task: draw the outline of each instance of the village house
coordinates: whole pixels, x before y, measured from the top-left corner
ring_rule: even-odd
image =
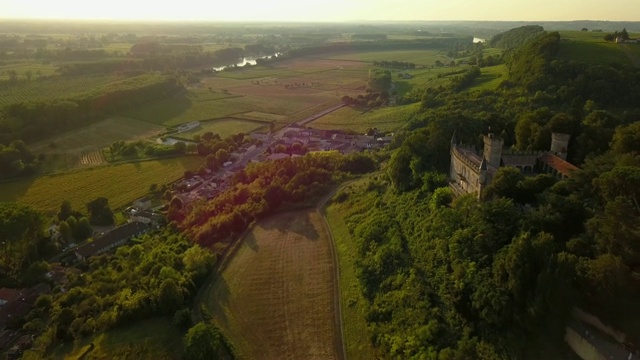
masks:
[[[579,168],[566,161],[567,152],[570,135],[557,133],[552,133],[552,142],[550,150],[546,152],[503,152],[504,139],[490,133],[483,137],[484,149],[482,154],[477,153],[475,149],[458,144],[454,133],[451,140],[450,155],[451,153],[450,180],[451,187],[457,195],[475,193],[479,198],[484,188],[490,184],[498,169],[504,166],[515,167],[525,174],[549,173],[560,178],[570,177],[572,172]]]
[[[98,255],[109,251],[124,244],[132,238],[141,235],[147,231],[148,227],[145,223],[137,221],[133,221],[112,230],[91,242],[85,244],[75,249],[76,256],[79,260],[84,261],[90,257]]]
[[[140,210],[143,210],[150,209],[152,205],[151,200],[149,197],[144,197],[133,201],[133,206]]]

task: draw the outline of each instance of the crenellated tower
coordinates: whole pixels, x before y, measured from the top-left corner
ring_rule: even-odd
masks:
[[[502,150],[504,141],[501,137],[497,136],[492,133],[488,133],[490,134],[483,136],[484,146],[484,150],[483,155],[484,159],[488,162],[488,165],[497,168],[501,167],[500,166],[502,155]]]
[[[568,146],[570,139],[570,135],[561,133],[552,133],[551,152],[552,153],[557,156],[564,160],[567,158]]]

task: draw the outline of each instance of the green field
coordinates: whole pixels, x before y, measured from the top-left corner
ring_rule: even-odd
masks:
[[[340,271],[340,288],[343,329],[343,335],[347,358],[355,360],[359,359],[366,360],[375,358],[368,336],[364,314],[367,304],[362,294],[356,274],[355,261],[356,259],[353,250],[356,246],[344,221],[344,216],[339,205],[333,204],[326,208],[326,215],[336,246]]]
[[[242,132],[245,133],[249,133],[260,128],[267,127],[270,123],[256,120],[247,120],[235,118],[223,118],[210,121],[202,122],[201,126],[189,131],[181,133],[177,136],[184,138],[191,139],[196,135],[201,135],[207,132],[211,132],[215,134],[218,134],[223,138]]]
[[[59,134],[47,140],[29,145],[30,149],[36,154],[46,154],[45,160],[42,164],[41,169],[44,173],[68,170],[81,166],[94,166],[102,164],[104,160],[100,152],[104,148],[119,140],[129,141],[146,139],[156,136],[164,131],[163,127],[140,121],[127,118],[110,118],[96,123]]]
[[[9,72],[15,71],[19,78],[26,78],[29,72],[33,80],[39,76],[44,76],[53,75],[58,67],[56,65],[40,63],[29,61],[7,63],[0,66],[0,80],[4,80],[10,78]]]
[[[334,129],[353,130],[359,133],[364,133],[367,129],[375,127],[383,131],[392,131],[397,130],[407,123],[409,119],[418,109],[421,104],[415,103],[409,105],[385,107],[364,112],[362,108],[348,107],[341,108],[310,123],[309,126],[320,129]]]
[[[478,90],[493,90],[497,88],[500,84],[508,78],[508,74],[506,66],[503,64],[494,66],[481,68],[481,74],[473,83],[473,85],[468,88],[469,91]]]
[[[395,50],[391,51],[379,51],[353,52],[337,54],[326,57],[330,59],[369,62],[377,61],[398,61],[411,62],[417,65],[434,65],[437,60],[447,63],[451,61],[451,58],[447,57],[443,51],[439,50]]]
[[[84,209],[86,203],[98,197],[106,197],[113,209],[121,208],[137,198],[144,196],[149,190],[150,185],[169,183],[182,177],[185,170],[196,170],[204,163],[203,159],[198,157],[183,157],[169,159],[138,162],[98,167],[66,173],[19,180],[0,184],[0,201],[15,201],[29,205],[40,211],[50,214],[56,214],[62,201],[69,200],[75,209]]]
[[[616,63],[640,66],[640,44],[619,44],[612,42],[607,42],[603,38],[606,33],[602,32],[560,31],[561,39],[558,55],[560,59],[572,60],[605,65]],[[638,34],[629,34],[633,38],[638,37]]]
[[[51,358],[68,360],[85,359],[155,359],[159,360],[168,359],[180,359],[183,333],[171,324],[170,319],[160,318],[154,318],[146,320],[139,321],[132,325],[108,331],[90,338],[84,338],[74,343],[69,343],[56,348]],[[26,359],[35,358],[26,355]],[[92,350],[90,343],[95,344]]]
[[[228,264],[216,278],[214,283],[204,289],[205,303],[218,325],[229,338],[244,359],[335,359],[341,349],[336,345],[333,265],[328,235],[320,215],[313,208],[273,216],[258,223],[244,238]]]
[[[62,77],[58,76],[28,81],[6,82],[0,83],[0,106],[4,106],[16,102],[47,100],[63,98],[71,98],[85,94],[94,89],[116,81],[123,80],[123,76],[109,75],[107,76]]]

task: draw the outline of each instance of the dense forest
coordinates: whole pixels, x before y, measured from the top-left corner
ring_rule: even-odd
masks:
[[[414,116],[408,133],[398,137],[384,177],[371,180],[366,188],[348,190],[338,196],[347,215],[347,223],[357,243],[359,281],[367,304],[366,319],[374,342],[388,357],[443,359],[532,359],[566,357],[571,350],[563,343],[564,330],[573,307],[583,308],[626,333],[631,341],[638,344],[638,275],[640,252],[637,225],[640,221],[640,179],[638,104],[640,71],[614,63],[605,67],[555,59],[560,36],[533,28],[518,29],[497,38],[508,48],[505,57],[510,76],[497,91],[456,92],[456,85],[426,90],[420,113]],[[448,169],[450,139],[453,133],[464,143],[481,146],[478,136],[489,129],[505,138],[506,145],[525,150],[548,150],[551,131],[572,134],[568,159],[582,168],[572,178],[559,181],[550,175],[525,177],[514,168],[501,168],[479,202],[472,195],[455,198],[446,186]]]

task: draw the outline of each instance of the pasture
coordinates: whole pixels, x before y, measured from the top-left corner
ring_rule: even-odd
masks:
[[[586,62],[593,64],[607,65],[613,63],[617,63],[629,65],[640,66],[640,44],[619,44],[612,42],[607,42],[603,38],[606,33],[602,32],[560,31],[561,39],[558,54],[558,58],[568,60],[572,60]],[[629,34],[633,37],[637,37],[637,34]]]
[[[410,118],[418,109],[421,104],[415,103],[407,105],[386,107],[364,111],[364,109],[355,107],[344,107],[322,117],[308,124],[310,127],[321,129],[352,130],[363,134],[367,129],[376,127],[382,131],[392,131],[397,130],[406,124]]]
[[[232,341],[243,358],[252,359],[329,359],[338,358],[335,321],[333,263],[328,236],[321,217],[314,209],[308,209],[276,215],[258,223],[243,239],[233,257],[212,285],[205,289],[205,303],[218,325]]]
[[[118,209],[128,204],[132,201],[147,194],[151,185],[169,183],[182,177],[185,170],[196,170],[205,162],[202,158],[193,156],[185,157],[146,161],[96,167],[65,173],[17,180],[0,184],[0,201],[14,201],[28,205],[42,212],[49,214],[55,214],[63,200],[69,200],[75,209],[84,209],[86,203],[98,197],[106,197],[112,209]]]
[[[59,134],[47,140],[29,145],[30,149],[36,154],[46,154],[42,171],[47,172],[66,170],[81,166],[93,166],[102,164],[104,160],[101,154],[101,150],[109,146],[114,142],[121,140],[129,141],[147,139],[163,132],[165,128],[145,122],[126,118],[110,118],[90,125]]]
[[[57,348],[52,355],[53,359],[67,360],[76,359],[114,359],[119,358],[156,359],[160,360],[179,359],[181,351],[183,333],[173,326],[170,319],[162,318],[152,318],[139,321],[132,325],[114,329],[104,333],[88,338],[82,338],[75,342],[68,343]],[[32,358],[27,355],[27,359]],[[89,346],[93,343],[94,347]]]

